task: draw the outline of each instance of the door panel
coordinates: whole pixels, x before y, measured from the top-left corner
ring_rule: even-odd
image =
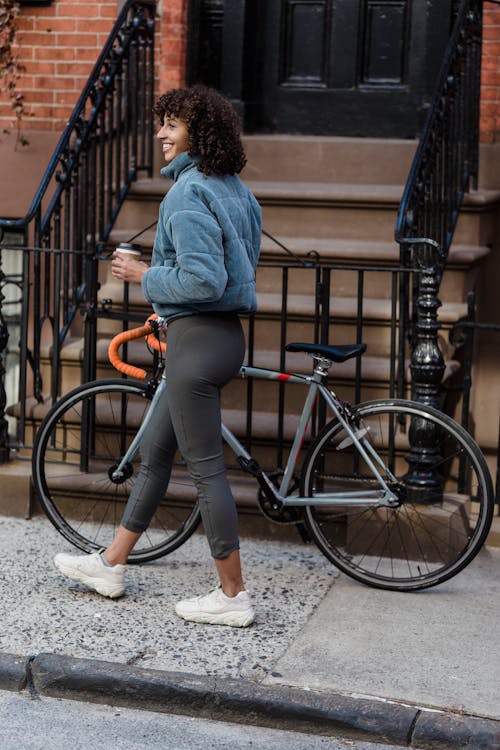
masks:
[[[430,98],[450,29],[453,0],[246,0],[224,0],[225,25],[237,14],[245,28],[238,42],[234,44],[235,33],[222,35],[227,44],[220,57],[222,66],[230,70],[241,67],[240,89],[236,94],[234,85],[227,93],[242,103],[247,131],[382,137],[415,137],[420,129],[423,113]],[[202,6],[214,5],[214,0],[205,0]],[[218,80],[225,81],[223,73]]]

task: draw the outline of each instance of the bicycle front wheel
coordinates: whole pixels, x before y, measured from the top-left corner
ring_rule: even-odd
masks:
[[[368,500],[362,505],[346,502],[341,505],[312,505],[306,508],[306,519],[312,536],[323,553],[340,569],[354,579],[378,588],[408,591],[426,588],[443,582],[455,575],[469,563],[481,548],[491,525],[494,503],[492,483],[488,468],[480,449],[468,433],[452,419],[436,410],[414,402],[381,399],[354,407],[354,430],[363,445],[372,445],[380,460],[376,467],[397,499],[396,507],[386,507]],[[330,492],[376,490],[381,487],[373,472],[353,444],[353,440],[339,422],[335,420],[325,426],[310,449],[302,470],[302,495],[312,498]]]
[[[140,463],[138,455],[126,467],[123,477],[118,481],[112,478],[113,471],[126,451],[143,420],[150,403],[150,394],[145,384],[116,379],[110,379],[85,384],[73,390],[60,400],[48,413],[41,424],[34,443],[32,465],[35,491],[47,516],[60,533],[71,543],[83,551],[92,552],[107,547],[115,534]],[[162,497],[149,528],[144,532],[129,558],[129,562],[143,562],[155,559],[171,552],[181,545],[195,530],[200,520],[198,505],[194,491],[180,486],[174,495]]]

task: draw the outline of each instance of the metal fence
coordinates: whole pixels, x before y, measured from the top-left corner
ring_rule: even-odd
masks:
[[[256,272],[260,312],[245,319],[249,363],[281,370],[309,367],[310,361],[300,361],[283,349],[290,340],[320,343],[368,343],[368,354],[352,363],[336,367],[332,381],[345,391],[346,398],[354,403],[364,400],[372,394],[403,395],[408,390],[406,342],[399,312],[402,306],[400,291],[408,286],[400,281],[414,273],[408,269],[337,264],[319,264],[312,259],[300,259],[285,263],[262,263]],[[4,279],[4,319],[11,333],[7,367],[18,375],[10,384],[7,405],[8,414],[16,416],[15,429],[10,429],[10,446],[29,447],[33,409],[40,415],[68,388],[64,379],[65,365],[78,370],[78,382],[86,381],[102,373],[107,364],[102,360],[103,341],[110,337],[110,321],[114,321],[116,331],[143,321],[151,311],[148,305],[130,302],[127,285],[122,286],[114,299],[99,291],[102,278],[106,276],[107,257],[95,253],[89,266],[93,272],[63,345],[59,345],[57,334],[50,322],[72,288],[67,284],[66,275],[77,253],[64,249],[25,248],[3,252],[7,265],[11,256],[23,260],[19,272]],[[274,442],[277,453],[277,464],[281,466],[283,448],[286,444],[285,416],[292,411],[284,384],[279,385],[275,403],[276,431],[273,440],[260,436],[252,420],[259,396],[257,383],[246,383],[245,403],[239,409],[245,413],[242,428],[249,443],[257,441]],[[40,297],[32,283],[33,273],[42,273],[47,282],[44,294]],[[48,321],[40,332],[39,319]]]
[[[289,262],[260,264],[257,273],[259,312],[243,319],[247,340],[247,363],[283,371],[310,372],[311,362],[306,356],[287,353],[284,345],[292,341],[339,344],[367,342],[367,353],[362,357],[332,368],[331,386],[352,404],[378,397],[409,397],[413,393],[410,375],[410,348],[401,312],[408,304],[403,291],[415,285],[415,271],[395,266],[376,267],[363,265],[319,264],[315,259],[301,258]],[[7,376],[4,408],[9,424],[4,420],[4,450],[30,449],[34,433],[44,413],[69,386],[64,376],[65,368],[72,370],[72,385],[97,377],[116,375],[103,355],[113,327],[116,332],[143,322],[151,312],[149,306],[132,301],[127,285],[115,286],[116,296],[112,299],[99,291],[99,278],[105,278],[108,258],[98,253],[93,255],[94,282],[87,287],[88,296],[81,301],[65,346],[58,346],[52,326],[46,325],[42,336],[34,335],[40,311],[49,319],[53,308],[67,293],[63,274],[74,252],[44,248],[26,248],[3,252],[7,268],[12,268],[11,258],[23,258],[18,273],[5,274],[0,286],[3,297],[3,321],[10,333],[5,371]],[[249,380],[228,386],[229,400],[227,407],[236,414],[234,427],[252,452],[262,450],[268,468],[282,468],[301,403],[297,389],[282,382]],[[440,406],[469,429],[475,331],[486,328],[499,333],[500,326],[480,324],[474,320],[475,298],[470,294],[467,318],[439,329],[439,336],[460,350],[461,365],[454,377],[444,382],[440,389]],[[43,306],[34,305],[31,277],[34,268],[45,269],[51,282],[43,298]],[[310,429],[313,436],[323,423],[326,415],[317,411]],[[499,439],[496,474],[496,497],[500,507]],[[144,346],[140,355],[152,369],[153,361]],[[131,350],[125,358],[136,364],[137,350]]]

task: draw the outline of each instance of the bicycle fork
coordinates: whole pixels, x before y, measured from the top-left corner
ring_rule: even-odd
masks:
[[[118,465],[109,472],[110,479],[114,482],[119,483],[129,477],[129,468],[131,463],[139,449],[140,443],[145,430],[147,429],[148,425],[154,411],[155,406],[166,386],[166,376],[164,372],[155,391],[149,408],[139,429],[135,435],[129,447],[121,459]]]

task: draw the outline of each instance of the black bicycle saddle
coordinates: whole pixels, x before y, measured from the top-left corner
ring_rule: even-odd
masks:
[[[343,362],[351,358],[361,356],[366,350],[366,344],[340,345],[336,346],[302,343],[291,343],[286,345],[285,350],[292,352],[305,352],[311,354],[316,354],[329,360],[338,363]]]

